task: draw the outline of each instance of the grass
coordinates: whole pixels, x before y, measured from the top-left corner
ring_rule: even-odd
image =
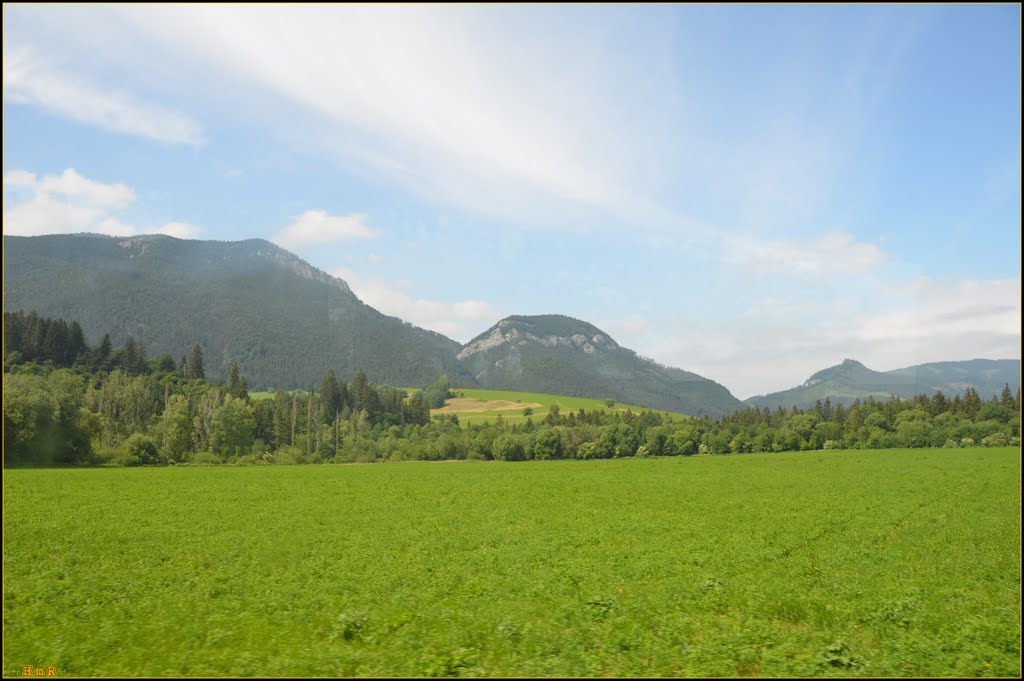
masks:
[[[536,422],[545,419],[551,406],[557,404],[563,416],[584,409],[588,411],[609,411],[624,412],[631,409],[635,414],[645,411],[645,407],[615,403],[610,409],[603,400],[562,396],[549,394],[477,389],[454,389],[458,397],[448,401],[444,410],[432,410],[431,414],[452,413],[457,414],[461,424],[492,422],[500,415],[509,423],[521,423],[531,417]],[[522,409],[527,406],[534,408],[532,417],[523,416]],[[683,418],[678,414],[654,410],[661,414],[667,414],[674,418]],[[488,407],[488,402],[494,403],[494,407]],[[517,404],[523,405],[515,408]]]
[[[108,676],[745,676],[1020,676],[1021,454],[1019,448],[812,452],[715,457],[507,463],[469,462],[332,466],[10,470],[4,474],[4,675],[21,676],[21,665],[56,665],[59,675]]]

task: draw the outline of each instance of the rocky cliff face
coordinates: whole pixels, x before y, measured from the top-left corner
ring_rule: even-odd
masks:
[[[601,350],[619,348],[618,344],[604,333],[595,333],[589,336],[585,333],[578,332],[567,335],[546,334],[538,333],[537,326],[512,319],[503,319],[482,336],[479,336],[464,347],[457,355],[461,361],[478,354],[506,345],[512,347],[524,347],[534,343],[546,348],[563,348],[579,350],[587,354],[593,354]]]

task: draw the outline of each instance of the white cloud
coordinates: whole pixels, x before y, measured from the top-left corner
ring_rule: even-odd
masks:
[[[136,193],[132,188],[122,183],[109,184],[87,178],[70,167],[61,174],[45,176],[40,179],[33,173],[18,168],[4,173],[5,210],[3,216],[5,234],[24,236],[91,231],[112,236],[130,236],[140,233],[137,228],[124,222],[114,214],[131,206],[136,201]],[[203,228],[181,222],[171,222],[151,233],[161,233],[182,238],[196,238]]]
[[[363,214],[355,214],[347,216],[332,216],[321,210],[307,210],[270,240],[284,248],[295,249],[311,244],[331,242],[354,239],[366,240],[375,238],[376,234],[365,224],[367,216]]]
[[[724,240],[727,250],[722,257],[727,261],[750,267],[759,272],[777,272],[799,274],[823,273],[830,274],[838,272],[859,273],[869,270],[883,263],[887,258],[887,254],[875,245],[857,241],[853,235],[843,232],[832,232],[808,242],[759,239],[755,237],[725,236]]]
[[[38,194],[29,200],[24,201],[4,210],[4,234],[26,236],[87,231],[103,213],[98,207],[66,200],[60,200],[50,195]]]
[[[104,91],[101,87],[88,83],[79,76],[57,70],[45,64],[30,50],[22,48],[12,50],[4,49],[3,85],[4,99],[19,103],[38,106],[52,113],[120,133],[153,139],[164,143],[200,146],[203,141],[201,127],[187,116],[138,99],[125,93]]]
[[[1020,278],[983,281],[971,280],[946,283],[923,278],[917,281],[908,304],[894,310],[863,316],[858,325],[859,339],[871,342],[906,341],[928,342],[975,333],[989,333],[995,336],[1019,336],[1021,327]]]
[[[19,169],[10,171],[4,174],[3,184],[5,188],[31,188],[35,186],[36,182],[36,178],[35,174],[24,170]]]
[[[181,222],[171,222],[156,230],[156,233],[163,234],[182,239],[196,239],[200,234],[203,231],[201,227]]]
[[[136,235],[136,230],[132,227],[123,223],[119,220],[115,218],[106,218],[96,225],[94,231],[106,235],[118,237],[124,237]]]
[[[46,176],[35,186],[40,193],[48,195],[62,195],[70,199],[80,200],[87,204],[106,209],[122,209],[132,204],[136,198],[135,191],[123,183],[107,184],[89,179],[82,176],[70,167],[59,176]]]
[[[502,315],[488,302],[476,300],[467,300],[449,303],[413,297],[404,291],[410,286],[407,282],[391,282],[376,278],[367,278],[348,268],[337,268],[331,274],[346,281],[361,300],[383,313],[440,333],[460,342],[464,342],[500,319]]]
[[[722,383],[740,399],[795,387],[819,370],[852,357],[874,370],[885,371],[929,362],[986,359],[1020,358],[1021,336],[1021,290],[1019,277],[995,280],[937,280],[926,278],[900,284],[884,284],[856,310],[852,298],[839,305],[808,302],[777,305],[768,297],[758,316],[753,309],[729,326],[695,330],[689,325],[664,330],[644,351],[666,363],[695,372]]]
[[[638,60],[624,73],[608,48],[619,29],[616,17],[601,12],[577,15],[587,26],[565,32],[556,39],[538,32],[531,13],[481,11],[473,7],[279,6],[247,7],[181,5],[139,8],[103,7],[54,15],[43,10],[19,14],[67,36],[64,51],[89,50],[91,61],[131,67],[137,81],[162,71],[152,58],[155,53],[176,64],[178,88],[188,81],[220,84],[207,90],[222,105],[246,111],[248,122],[266,125],[283,138],[331,156],[365,174],[387,176],[435,201],[520,223],[524,217],[564,226],[572,224],[551,215],[551,207],[625,210],[645,184],[652,152],[664,151],[666,142],[650,118],[679,121],[657,107],[635,107],[634,102],[673,89],[671,75]],[[648,20],[645,43],[670,44],[668,28]]]
[[[4,176],[5,207],[4,214],[4,233],[27,236],[53,233],[85,231],[95,226],[102,231],[97,222],[103,220],[109,211],[125,208],[135,200],[135,193],[129,186],[120,183],[108,184],[88,179],[69,167],[60,175],[46,176],[40,179],[33,173],[20,169],[9,171]],[[109,224],[106,228],[124,232],[122,227],[113,228]]]

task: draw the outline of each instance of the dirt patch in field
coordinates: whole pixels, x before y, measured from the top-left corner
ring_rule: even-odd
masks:
[[[449,400],[444,408],[431,410],[431,414],[464,413],[499,411],[520,411],[525,407],[540,408],[544,405],[535,402],[527,403],[514,402],[503,400],[494,400],[486,401],[473,398],[454,398]]]

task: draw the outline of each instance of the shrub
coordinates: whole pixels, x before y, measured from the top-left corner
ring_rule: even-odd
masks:
[[[986,447],[1004,447],[1009,446],[1010,440],[1006,433],[995,433],[982,439],[981,444]]]
[[[161,463],[156,444],[151,438],[140,433],[134,433],[127,440],[125,444],[125,449],[128,455],[128,459],[136,461],[136,464],[125,464],[128,465],[143,465]]]
[[[220,456],[211,452],[195,452],[190,458],[190,463],[198,465],[218,465],[224,463]]]
[[[496,438],[492,446],[492,454],[495,460],[514,461],[520,461],[525,459],[525,451],[522,443],[517,436],[510,434],[505,434]]]

